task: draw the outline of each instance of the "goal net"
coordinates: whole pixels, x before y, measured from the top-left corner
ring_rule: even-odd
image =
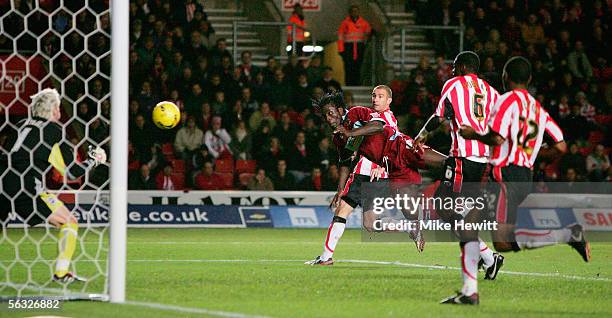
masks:
[[[109,0],[66,1],[62,0],[0,1],[0,150],[6,164],[0,173],[2,177],[12,173],[23,179],[29,173],[42,174],[41,187],[61,200],[79,222],[76,247],[68,270],[85,279],[85,282],[61,283],[53,280],[59,248],[67,242],[59,236],[59,230],[46,221],[33,226],[28,224],[37,218],[46,219],[46,215],[35,204],[36,197],[23,188],[18,194],[10,193],[6,180],[0,184],[0,192],[4,197],[2,209],[8,214],[1,222],[2,230],[0,238],[0,295],[3,299],[28,296],[60,296],[67,299],[106,299],[108,294],[108,274],[109,232],[108,228],[109,204],[109,164],[102,164],[74,180],[60,173],[50,165],[43,171],[32,163],[25,171],[19,171],[11,162],[11,150],[24,119],[31,118],[30,96],[45,88],[55,88],[61,96],[61,111],[62,141],[72,151],[75,161],[65,163],[67,169],[86,161],[89,146],[100,146],[109,153],[111,49],[111,36]],[[20,212],[15,197],[21,194],[29,194],[33,199],[33,212],[27,216]],[[40,147],[54,148],[42,139]]]

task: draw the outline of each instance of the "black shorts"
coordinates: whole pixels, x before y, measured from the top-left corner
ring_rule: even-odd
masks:
[[[454,197],[458,196],[471,197],[476,197],[480,195],[482,187],[483,179],[489,166],[485,163],[481,163],[468,160],[464,158],[450,157],[446,159],[443,179],[438,190],[439,193]]]
[[[496,219],[499,223],[512,224],[516,224],[517,211],[518,207],[532,191],[532,181],[533,177],[532,170],[528,168],[514,165],[510,165],[505,167],[492,167],[491,172],[491,179],[497,182],[492,183],[497,186],[497,196],[498,200],[496,206]]]
[[[376,197],[385,197],[387,194],[389,186],[389,179],[381,179],[378,181],[371,182],[369,176],[351,173],[346,183],[341,195],[341,199],[343,200],[353,208],[358,206],[362,206],[364,212],[372,210],[373,200]]]
[[[5,223],[8,219],[10,213],[14,211],[19,216],[18,221],[32,226],[46,222],[47,218],[54,212],[58,210],[64,204],[55,195],[44,192],[38,195],[34,196],[23,194],[17,195],[12,201],[15,205],[11,205],[11,201],[8,197],[4,195],[0,194],[0,222]]]

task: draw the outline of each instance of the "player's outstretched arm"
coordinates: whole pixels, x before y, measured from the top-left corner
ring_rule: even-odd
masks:
[[[447,156],[431,148],[425,148],[423,154],[423,168],[429,169],[433,169],[438,168],[443,166],[447,158]]]
[[[564,141],[560,141],[551,146],[547,147],[542,147],[538,155],[540,157],[547,161],[552,161],[559,157],[567,152],[567,145]]]
[[[459,134],[464,138],[470,140],[477,140],[485,144],[492,146],[498,146],[502,144],[506,139],[497,133],[491,130],[485,135],[478,134],[473,128],[469,126],[463,125],[460,129]]]
[[[421,129],[418,134],[415,138],[415,148],[420,149],[427,139],[430,133],[437,129],[444,120],[445,119],[433,114],[428,120]]]
[[[381,121],[370,121],[365,125],[361,127],[349,130],[342,126],[337,127],[334,133],[340,133],[348,137],[357,136],[368,136],[378,134],[383,132],[384,130],[385,123]]]

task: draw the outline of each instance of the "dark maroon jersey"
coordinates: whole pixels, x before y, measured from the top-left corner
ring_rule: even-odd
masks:
[[[418,172],[418,166],[422,164],[422,155],[415,152],[412,148],[412,138],[389,126],[385,126],[382,133],[368,136],[352,137],[347,138],[340,134],[335,134],[333,140],[342,159],[352,155],[354,151],[373,162],[386,168],[391,179],[399,179],[413,183],[420,183],[421,178]],[[348,129],[358,128],[366,124],[371,121],[384,121],[377,112],[372,109],[364,107],[352,107],[343,117],[342,125]]]

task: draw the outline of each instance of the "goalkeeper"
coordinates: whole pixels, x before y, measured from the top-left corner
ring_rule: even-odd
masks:
[[[75,251],[78,232],[78,223],[76,219],[60,200],[54,194],[46,192],[45,175],[55,168],[61,175],[73,180],[83,175],[93,166],[106,162],[106,154],[102,148],[90,149],[87,160],[81,164],[74,161],[73,149],[65,142],[63,130],[59,122],[61,116],[60,107],[60,96],[56,90],[48,88],[31,97],[31,117],[23,120],[19,124],[19,130],[16,136],[11,136],[8,149],[0,154],[0,220],[4,231],[10,212],[15,212],[30,226],[46,222],[59,229],[58,242],[59,254],[56,263],[53,279],[64,284],[83,279],[69,271],[70,262]]]

